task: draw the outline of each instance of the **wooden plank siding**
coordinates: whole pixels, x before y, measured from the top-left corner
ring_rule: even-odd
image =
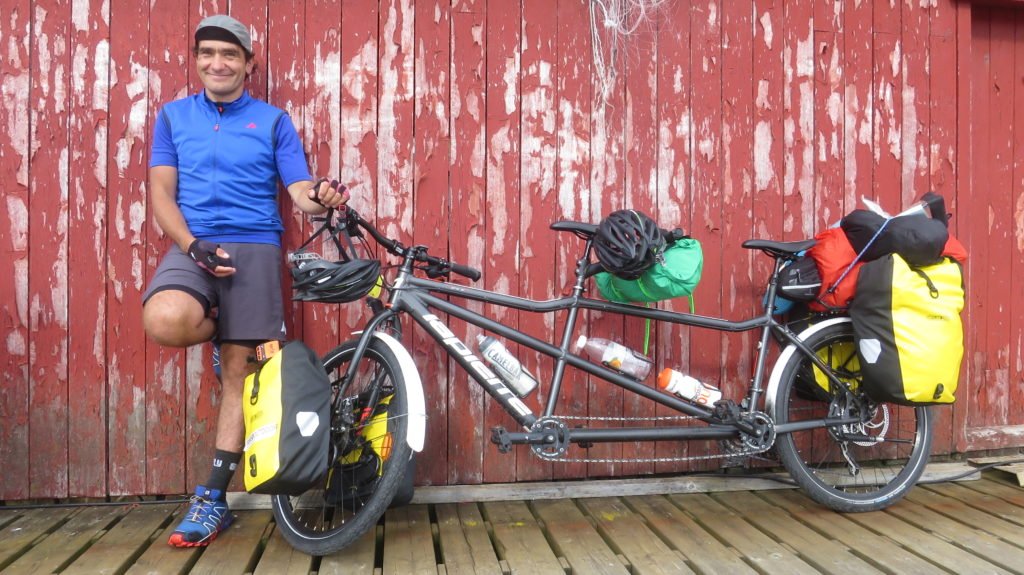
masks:
[[[481,270],[485,232],[485,174],[484,153],[485,121],[482,108],[486,94],[484,62],[486,53],[483,3],[469,0],[453,2],[451,17],[451,90],[450,98],[451,130],[449,168],[451,207],[463,206],[462,217],[451,219],[448,228],[449,237],[445,238],[452,258]],[[448,462],[446,482],[456,484],[481,483],[486,437],[476,431],[485,414],[484,398],[487,393],[479,386],[471,385],[467,374],[458,369],[453,369],[447,400],[447,411],[462,415],[449,420]],[[464,341],[473,342],[481,330],[462,325],[453,330]],[[483,303],[475,302],[469,306],[474,312],[483,313]]]
[[[691,35],[689,0],[668,4],[658,39],[657,83],[659,96],[657,100],[658,135],[657,169],[657,217],[662,221],[676,222],[677,226],[688,232],[693,227],[692,144],[691,83],[684,80],[691,75],[692,63],[688,53]],[[683,326],[669,324],[658,326],[656,354],[663,366],[680,369],[689,364],[691,356],[691,330]],[[689,446],[660,441],[655,446],[656,451],[652,454],[645,444],[643,448],[625,447],[641,456],[661,458],[689,454]],[[692,298],[672,300],[666,303],[666,309],[677,311],[688,311]],[[601,192],[602,202],[608,204],[615,198],[613,181],[609,181]],[[667,472],[680,469],[680,463],[659,463],[653,467],[655,472]],[[664,416],[669,414],[668,409],[658,406],[653,415]],[[596,218],[613,210],[607,209],[595,214]],[[621,156],[616,149],[607,151],[615,157]],[[633,413],[650,415],[635,407]],[[595,388],[607,387],[595,382]],[[617,105],[613,101],[610,109],[615,110]],[[598,325],[591,329],[603,328]]]
[[[968,381],[979,383],[969,390],[971,401],[957,409],[955,431],[962,429],[964,434],[957,448],[984,448],[1017,442],[1023,431],[1015,402],[1020,401],[1022,323],[1015,315],[1020,306],[1011,301],[1022,293],[1019,282],[1011,282],[1015,270],[1019,270],[1024,247],[1024,226],[1021,219],[1024,208],[1022,201],[1021,141],[1017,128],[1005,120],[1021,109],[1022,90],[1016,80],[1024,69],[1024,54],[1018,45],[1024,31],[1020,10],[1004,6],[972,5],[971,32],[973,40],[970,57],[960,56],[960,67],[971,66],[972,74],[966,101],[959,101],[960,115],[968,114],[973,129],[966,135],[969,170],[962,176],[961,188],[970,188],[970,195],[958,194],[958,229],[966,244],[972,246],[972,257],[966,269],[967,285],[977,284],[968,303],[968,330],[963,372]]]
[[[555,237],[538,221],[559,219],[554,194],[557,155],[556,142],[557,115],[556,81],[558,74],[557,8],[562,2],[546,0],[523,0],[521,17],[523,32],[521,40],[519,89],[521,97],[520,122],[520,188],[511,192],[520,197],[519,239],[519,286],[510,292],[532,299],[545,299],[553,295],[555,270]],[[517,455],[517,480],[551,479],[553,471],[550,463],[533,461],[527,448],[519,447]],[[520,313],[519,329],[537,338],[549,338],[555,335],[545,318],[536,314]],[[552,365],[536,353],[520,348],[520,355],[526,368],[532,373],[550,372]],[[529,405],[536,411],[546,405],[552,392],[551,386],[546,386],[533,396],[536,402]],[[567,408],[579,415],[579,405],[568,404]]]
[[[30,3],[25,0],[9,4],[8,16],[1,25],[3,37],[13,39],[4,43],[3,56],[0,60],[0,88],[4,94],[0,101],[6,136],[0,139],[0,176],[4,183],[5,209],[0,210],[0,227],[3,231],[0,246],[5,272],[0,275],[0,324],[4,332],[4,345],[0,360],[0,453],[9,460],[3,491],[7,498],[24,498],[29,496],[29,360],[28,271],[29,189],[28,170],[29,100],[27,96],[31,81],[30,77],[28,32],[30,28]]]
[[[635,208],[653,214],[664,227],[681,227],[704,245],[704,277],[692,300],[699,314],[741,319],[754,313],[769,260],[739,247],[749,237],[802,240],[832,224],[867,195],[894,211],[930,189],[946,195],[952,228],[972,254],[967,266],[966,349],[958,404],[937,409],[936,453],[1024,446],[1024,288],[1015,280],[1024,268],[1024,36],[1024,7],[1019,3],[730,0],[664,2],[603,62],[616,74],[606,79],[592,52],[596,37],[608,48],[611,29],[590,30],[590,0],[207,0],[188,4],[87,0],[6,0],[0,30],[0,174],[4,193],[0,211],[0,459],[4,461],[0,500],[184,493],[207,474],[221,392],[210,366],[210,346],[175,351],[147,342],[141,324],[141,294],[169,243],[154,221],[146,180],[152,125],[161,104],[201,89],[190,50],[194,27],[203,16],[227,10],[250,26],[258,64],[248,89],[292,115],[315,174],[338,178],[352,189],[352,205],[405,244],[426,243],[448,258],[483,269],[482,287],[542,300],[566,294],[581,242],[547,228],[557,218],[596,222],[614,209]],[[522,447],[502,456],[489,441],[490,427],[516,425],[421,333],[414,328],[408,341],[422,372],[431,416],[427,450],[418,460],[418,483],[436,485],[628,476],[716,467],[718,461],[638,463],[626,459],[702,455],[716,448],[708,443],[602,444],[577,452],[603,462],[560,464],[541,462]],[[661,367],[681,369],[739,395],[754,369],[753,336],[669,326],[652,326],[648,352]],[[562,388],[564,414],[614,417],[665,415],[648,403],[570,368]],[[286,323],[290,333],[325,353],[360,327],[368,312],[361,307],[294,303]],[[640,350],[646,337],[645,322],[587,312],[581,332],[617,338]],[[544,338],[562,338],[556,318],[471,304],[471,308]],[[542,384],[526,402],[537,411],[550,399],[552,361],[511,346]],[[283,197],[286,248],[297,248],[313,228]],[[455,325],[455,333],[471,341],[480,330]],[[687,310],[690,300],[661,303],[665,309]]]
[[[521,293],[517,270],[519,266],[521,240],[519,223],[522,196],[514,191],[520,188],[519,156],[521,133],[519,78],[521,74],[520,50],[522,41],[521,16],[522,4],[520,0],[510,0],[501,3],[489,2],[486,10],[485,31],[486,90],[483,105],[486,111],[485,139],[485,167],[484,238],[483,287],[511,295]],[[527,457],[521,449],[502,454],[488,447],[483,450],[483,482],[515,481],[517,460],[520,454]],[[500,426],[515,428],[514,420],[495,402],[486,397],[484,403],[485,415],[482,421],[485,430]],[[516,329],[519,325],[519,311],[485,305],[484,314]],[[509,345],[511,352],[521,357],[519,345]],[[547,386],[539,383],[540,391],[533,396],[541,396]]]

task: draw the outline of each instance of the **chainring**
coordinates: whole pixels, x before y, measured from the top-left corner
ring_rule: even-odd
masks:
[[[568,427],[562,420],[550,417],[542,417],[535,422],[529,430],[533,433],[545,433],[545,443],[531,445],[531,449],[536,456],[548,460],[554,460],[564,456],[569,446]]]

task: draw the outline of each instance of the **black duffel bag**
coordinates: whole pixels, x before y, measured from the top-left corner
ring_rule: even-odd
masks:
[[[853,211],[842,219],[841,226],[854,250],[861,255],[861,261],[872,261],[889,254],[896,253],[913,266],[923,266],[932,265],[941,261],[943,250],[948,239],[948,230],[943,221],[922,215],[916,215],[897,217],[889,220],[871,211],[860,209]]]

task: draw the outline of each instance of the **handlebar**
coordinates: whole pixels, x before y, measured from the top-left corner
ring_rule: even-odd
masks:
[[[432,278],[447,277],[451,272],[474,281],[480,280],[481,272],[475,268],[430,255],[423,249],[415,249],[406,247],[398,241],[387,237],[371,223],[364,219],[354,210],[347,206],[342,206],[336,209],[329,210],[325,217],[327,223],[331,222],[336,210],[339,220],[352,236],[359,232],[353,226],[357,226],[368,232],[373,239],[393,255],[400,257],[405,257],[411,253],[414,261],[425,263],[427,276]]]
[[[477,282],[481,278],[481,271],[472,267],[427,254],[425,246],[406,247],[397,240],[387,237],[370,222],[366,220],[353,209],[345,204],[336,208],[330,208],[323,217],[316,218],[325,222],[325,226],[331,229],[343,228],[352,236],[362,236],[360,229],[365,230],[374,240],[391,254],[403,258],[410,254],[414,261],[427,264],[422,268],[430,278],[448,277],[451,272]],[[672,230],[661,230],[667,243],[672,243],[687,236],[679,227]],[[585,272],[585,277],[590,277],[605,270],[601,263],[590,263]],[[338,221],[338,227],[333,223],[336,216]]]
[[[481,272],[473,267],[455,263],[447,262],[448,267],[452,272],[467,278],[473,281],[477,281],[481,276]]]

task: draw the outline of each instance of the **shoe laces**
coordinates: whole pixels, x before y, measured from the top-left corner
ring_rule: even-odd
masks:
[[[207,512],[207,507],[212,505],[213,502],[197,495],[193,495],[190,499],[191,503],[187,519],[190,521],[198,523],[201,522],[200,515]]]

